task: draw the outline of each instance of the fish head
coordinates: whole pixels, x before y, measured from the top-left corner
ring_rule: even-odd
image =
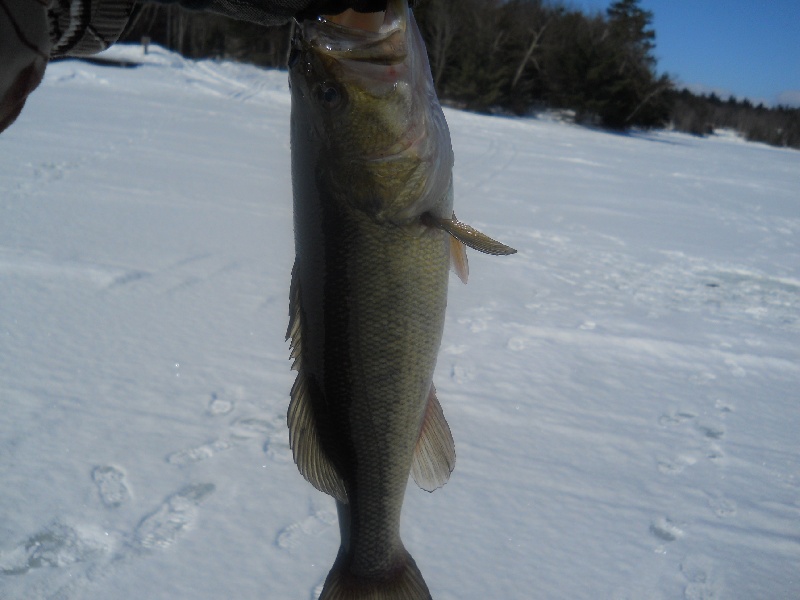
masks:
[[[307,153],[303,160],[325,165],[324,169],[316,169],[316,185],[324,187],[356,209],[365,211],[376,220],[401,221],[415,218],[447,200],[453,160],[448,128],[434,90],[425,48],[406,0],[390,0],[376,31],[341,24],[332,17],[320,17],[300,23],[293,39],[289,64],[292,105],[293,150]]]

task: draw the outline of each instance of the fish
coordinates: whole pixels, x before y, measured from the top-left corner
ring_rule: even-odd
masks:
[[[466,245],[491,254],[512,254],[513,250],[457,220],[453,212],[453,153],[448,126],[434,89],[424,43],[406,0],[388,0],[385,12],[363,15],[352,12],[296,22],[288,63],[291,94],[291,162],[294,214],[295,258],[290,289],[288,338],[296,374],[287,415],[291,453],[300,472],[316,489],[335,497],[342,543],[322,590],[320,600],[424,600],[432,597],[421,572],[400,538],[400,516],[409,473],[420,487],[431,492],[446,483],[455,465],[455,444],[432,381],[444,326],[450,265],[465,282],[467,276]]]

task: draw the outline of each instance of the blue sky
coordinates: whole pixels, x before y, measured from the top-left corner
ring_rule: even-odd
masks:
[[[726,97],[731,94],[767,104],[779,103],[800,106],[800,0],[642,0],[639,6],[654,13],[653,27],[656,32],[656,54],[659,72],[666,72],[680,84],[700,92],[714,91]],[[612,0],[573,0],[567,4],[589,10],[605,11]]]

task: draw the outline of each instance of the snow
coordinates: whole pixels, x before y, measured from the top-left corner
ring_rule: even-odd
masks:
[[[446,328],[434,381],[456,441],[458,460],[450,484],[430,495],[409,484],[402,532],[436,599],[791,599],[800,591],[800,152],[741,142],[727,134],[700,139],[672,132],[613,134],[569,125],[552,118],[510,119],[447,110],[456,156],[456,205],[459,218],[519,250],[512,258],[471,254],[471,281],[465,288],[452,276]],[[145,64],[128,70],[71,61],[52,64],[19,120],[0,140],[0,598],[311,599],[317,594],[339,547],[334,503],[301,478],[291,459],[284,416],[293,379],[285,336],[293,248],[286,74],[226,62],[186,61],[161,49],[119,46],[110,54]]]

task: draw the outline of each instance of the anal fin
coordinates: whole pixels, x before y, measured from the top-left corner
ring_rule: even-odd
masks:
[[[411,469],[411,475],[418,486],[424,490],[431,492],[447,483],[455,465],[456,456],[453,438],[439,402],[433,384],[431,384],[426,410],[418,441],[415,448]]]

